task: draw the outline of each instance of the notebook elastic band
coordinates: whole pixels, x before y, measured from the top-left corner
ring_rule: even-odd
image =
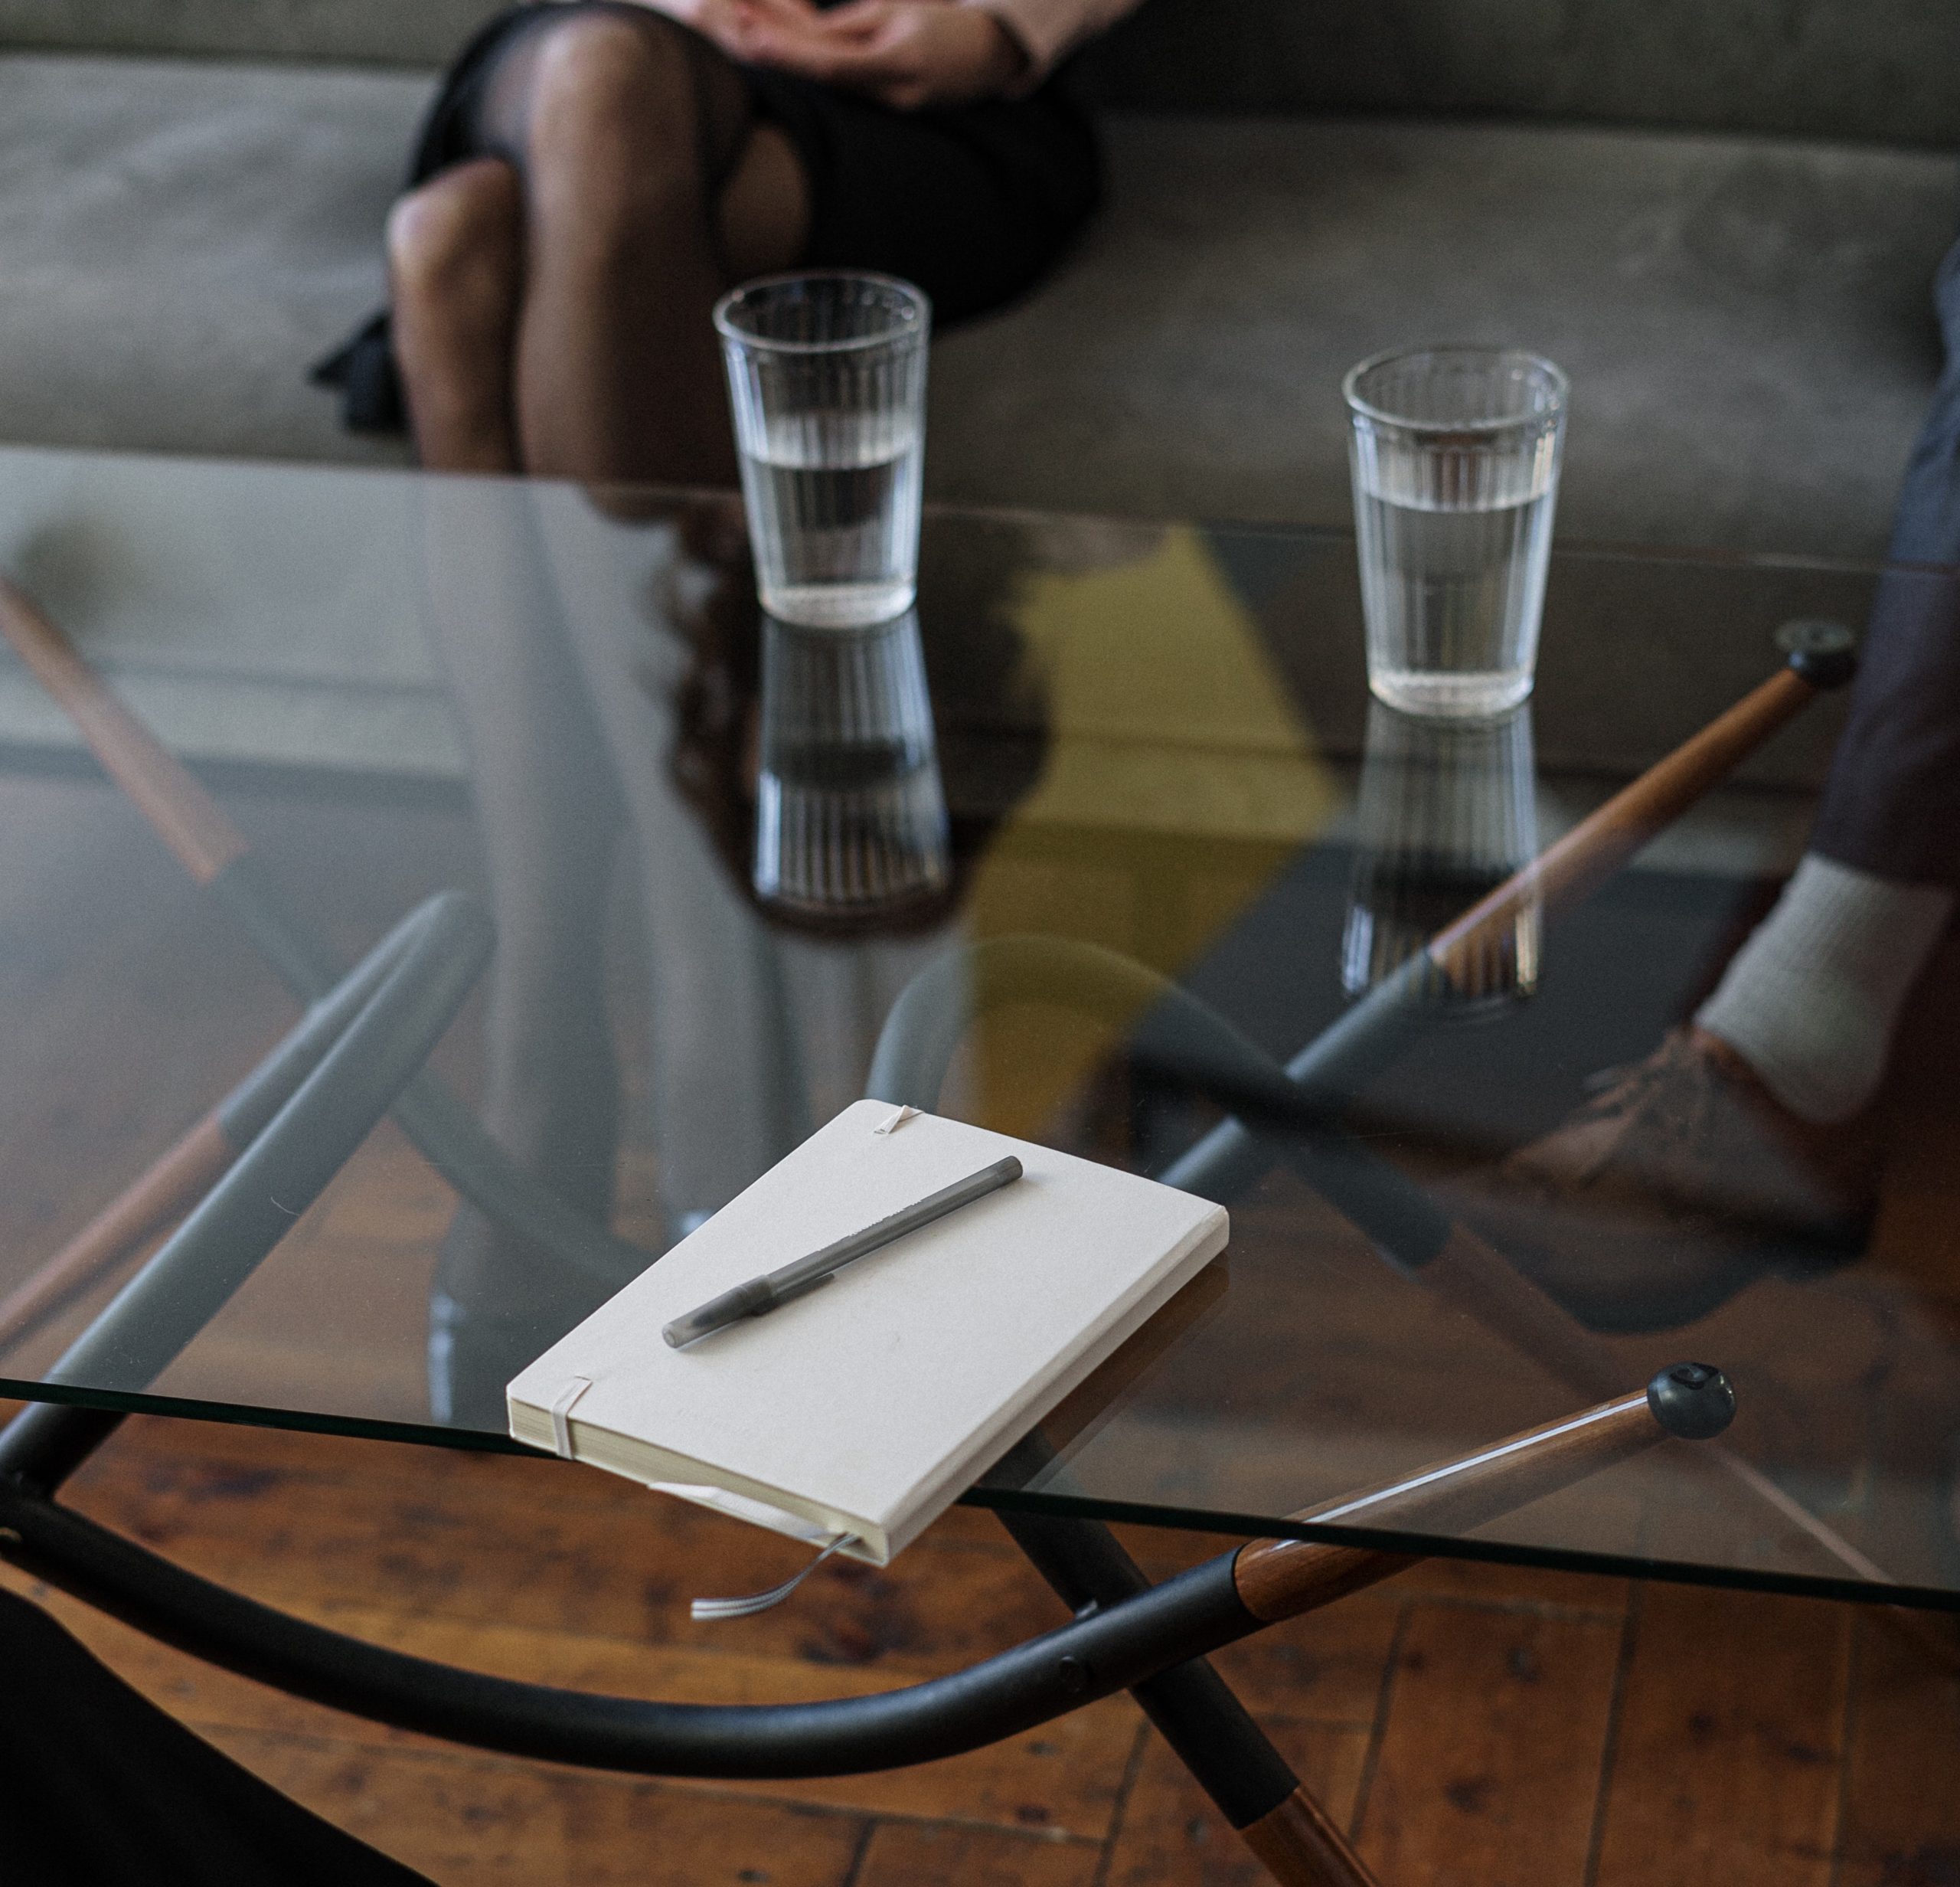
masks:
[[[691,1603],[691,1617],[696,1621],[709,1621],[749,1616],[770,1609],[788,1598],[810,1574],[857,1536],[848,1533],[838,1535],[808,1565],[789,1580],[764,1592],[744,1598],[696,1599]]]
[[[593,1386],[591,1379],[580,1375],[569,1378],[550,1408],[554,1450],[561,1458],[572,1459],[572,1451],[569,1419],[571,1411],[583,1394]]]

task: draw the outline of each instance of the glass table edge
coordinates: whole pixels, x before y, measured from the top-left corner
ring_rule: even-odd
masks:
[[[954,1504],[972,1509],[1256,1539],[1276,1538],[1438,1558],[1960,1614],[1960,1590],[1725,1566],[1652,1557],[1313,1522],[1220,1509],[1158,1507],[1145,1503],[1047,1491],[1001,1489],[980,1483],[965,1490]],[[511,1437],[490,1431],[372,1418],[310,1416],[304,1411],[83,1388],[0,1377],[0,1398],[255,1428],[548,1460],[557,1457]]]

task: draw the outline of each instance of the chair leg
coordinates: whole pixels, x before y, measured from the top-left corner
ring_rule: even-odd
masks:
[[[1237,1830],[1246,1844],[1282,1887],[1377,1887],[1377,1881],[1322,1808],[1302,1787],[1260,1820]]]
[[[1207,1660],[1197,1660],[1161,1673],[1131,1692],[1152,1723],[1272,1877],[1285,1887],[1378,1887],[1337,1826],[1305,1789],[1243,1705]],[[1097,1522],[1003,1511],[998,1516],[1036,1568],[1071,1611],[1115,1604],[1147,1588],[1148,1578],[1106,1528]],[[1038,1434],[1024,1441],[1003,1463],[1012,1471],[1031,1472],[1047,1451]]]

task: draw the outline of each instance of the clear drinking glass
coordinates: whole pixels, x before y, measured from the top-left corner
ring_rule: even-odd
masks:
[[[1553,363],[1527,352],[1449,346],[1374,357],[1351,369],[1343,385],[1351,416],[1351,463],[1371,688],[1385,702],[1410,712],[1488,716],[1515,705],[1530,693],[1535,663],[1563,440],[1568,381]]]
[[[1412,716],[1376,701],[1370,704],[1359,799],[1357,847],[1342,942],[1342,983],[1348,993],[1359,995],[1416,953],[1434,935],[1535,856],[1537,840],[1532,724],[1528,705],[1488,720]],[[1539,979],[1540,912],[1534,900],[1488,952],[1429,979],[1429,995],[1469,1009],[1531,994]]]
[[[763,619],[761,764],[752,882],[760,898],[811,916],[854,918],[901,908],[943,892],[951,879],[949,826],[916,612],[909,610],[894,623],[842,633]]]
[[[861,273],[821,273],[763,278],[733,290],[717,304],[758,583],[764,608],[782,620],[815,627],[854,626],[890,620],[907,608],[916,594],[930,303],[919,289],[893,278]]]

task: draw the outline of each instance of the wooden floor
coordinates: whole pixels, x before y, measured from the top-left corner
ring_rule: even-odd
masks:
[[[1939,1658],[1875,1608],[1434,1562],[1225,1654],[1226,1673],[1390,1887],[1639,1887],[1678,1879],[1735,1887],[1949,1887],[1960,1879],[1960,1649]],[[792,1547],[555,1463],[149,1419],[132,1422],[71,1486],[75,1504],[184,1562],[305,1614],[403,1648],[544,1681],[702,1701],[809,1698],[881,1688],[958,1665],[1058,1620],[1060,1610],[986,1514],[956,1509],[889,1573],[834,1563],[777,1611],[745,1622],[691,1624],[688,1596],[754,1589],[797,1562]],[[879,1777],[777,1785],[647,1783],[464,1752],[295,1702],[158,1647],[9,1573],[151,1697],[281,1788],[450,1887],[707,1887],[722,1882],[780,1887],[1221,1887],[1261,1877],[1127,1699],[1106,1702],[1001,1748]],[[1134,1529],[1129,1543],[1158,1573],[1217,1543]]]

